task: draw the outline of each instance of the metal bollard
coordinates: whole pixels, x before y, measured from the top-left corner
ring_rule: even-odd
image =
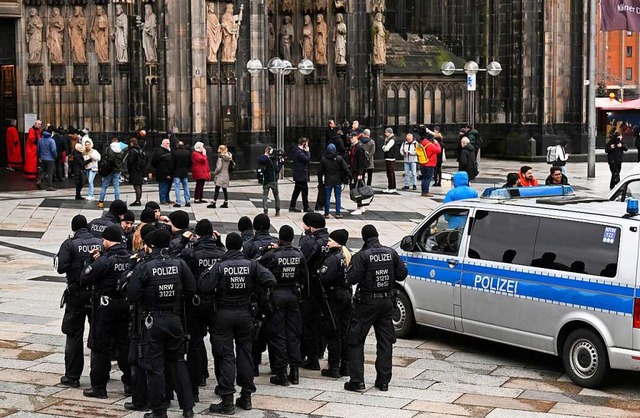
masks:
[[[533,137],[532,137],[528,140],[530,147],[530,154],[531,156],[535,156],[536,154],[536,139]]]

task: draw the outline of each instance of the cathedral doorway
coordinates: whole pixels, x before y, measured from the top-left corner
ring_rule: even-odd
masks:
[[[0,120],[2,124],[0,148],[0,164],[4,165],[6,161],[5,131],[9,120],[14,119],[18,119],[17,110],[16,71],[15,26],[17,20],[11,19],[0,19]]]

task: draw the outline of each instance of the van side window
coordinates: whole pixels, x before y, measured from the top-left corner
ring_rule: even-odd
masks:
[[[539,221],[539,217],[523,215],[477,210],[471,233],[471,237],[468,254],[470,258],[525,265],[530,265],[533,256],[535,239]]]
[[[634,198],[636,199],[640,198],[640,181],[630,181],[626,186],[625,200],[630,198]]]
[[[460,243],[468,217],[469,211],[462,209],[446,209],[438,214],[435,218],[425,224],[416,236],[416,243],[420,251],[425,252],[456,255],[458,254]]]
[[[620,235],[620,228],[598,224],[542,218],[540,222],[534,253],[534,258],[531,263],[532,266],[608,277],[616,277]]]

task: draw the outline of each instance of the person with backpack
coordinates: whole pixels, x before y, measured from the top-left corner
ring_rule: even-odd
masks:
[[[475,147],[471,144],[469,138],[463,136],[460,142],[461,150],[459,158],[458,171],[466,171],[468,175],[470,181],[476,178],[479,172],[478,169],[476,155],[476,151]]]
[[[274,150],[271,146],[267,146],[264,153],[258,157],[258,162],[259,170],[261,170],[263,177],[262,183],[263,187],[263,195],[262,199],[263,211],[265,215],[268,214],[268,196],[271,189],[275,204],[275,216],[280,216],[280,201],[278,187],[278,177],[284,161],[284,157],[279,154],[274,154]]]
[[[425,137],[417,149],[418,161],[420,164],[422,177],[421,190],[423,197],[431,197],[434,195],[430,193],[430,183],[433,177],[437,163],[438,156],[441,152],[441,146],[431,134],[431,138]]]
[[[229,177],[230,166],[233,160],[232,154],[228,150],[227,145],[220,145],[218,148],[218,157],[216,163],[216,167],[214,171],[214,177],[215,189],[213,202],[206,207],[211,208],[216,208],[216,204],[219,194],[221,188],[224,196],[224,202],[219,208],[228,208],[228,195],[227,188],[229,187],[230,175]],[[277,193],[277,189],[275,193]],[[279,211],[279,204],[278,209]]]
[[[412,185],[413,190],[417,190],[417,171],[416,167],[418,158],[416,152],[416,146],[417,144],[412,133],[406,134],[405,141],[401,144],[400,153],[403,157],[404,169],[404,185],[402,190],[409,190],[409,186]]]
[[[120,180],[124,156],[123,148],[118,138],[113,137],[106,151],[103,161],[101,164],[103,168],[99,167],[99,173],[102,177],[102,183],[100,196],[98,204],[98,208],[104,208],[104,202],[109,185],[113,185],[114,191],[114,200],[120,200]]]
[[[132,185],[134,189],[136,197],[134,202],[128,206],[141,206],[142,188],[146,171],[147,162],[146,155],[140,147],[137,138],[131,138],[129,142],[129,152],[126,161],[128,171],[129,181]]]
[[[560,141],[560,143],[554,146],[549,146],[547,149],[547,155],[546,160],[548,164],[551,164],[555,167],[560,167],[564,176],[567,177],[566,167],[566,163],[570,155],[566,151],[566,147],[568,144],[568,140],[564,139]]]

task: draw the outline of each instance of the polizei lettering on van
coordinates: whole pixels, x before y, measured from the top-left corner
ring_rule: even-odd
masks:
[[[518,281],[514,280],[508,279],[492,276],[485,276],[476,274],[474,278],[474,287],[497,292],[501,292],[513,294],[517,294]]]
[[[390,254],[385,253],[383,254],[371,254],[369,258],[369,262],[373,263],[374,262],[382,262],[391,261],[392,259],[392,255]]]
[[[180,272],[178,272],[178,267],[176,266],[167,266],[165,267],[160,267],[152,268],[152,274],[155,276],[161,276],[176,275]]]

